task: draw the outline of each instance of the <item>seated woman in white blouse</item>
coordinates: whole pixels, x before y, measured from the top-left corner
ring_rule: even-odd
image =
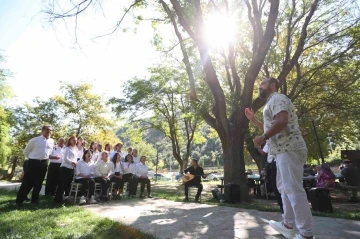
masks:
[[[95,186],[95,182],[93,178],[94,174],[94,163],[91,159],[92,157],[92,153],[90,150],[86,150],[84,153],[82,160],[78,161],[76,168],[76,175],[75,182],[77,183],[81,183],[82,187],[81,188],[80,196],[81,195],[79,204],[84,204],[87,202],[87,198],[90,203],[96,203],[96,201],[94,195]]]
[[[76,145],[77,140],[75,136],[71,136],[68,140],[64,151],[63,162],[61,163],[60,170],[60,185],[58,186],[54,200],[57,203],[61,203],[63,199],[64,192],[65,190],[65,195],[69,195],[71,184],[73,180],[74,174],[74,168],[76,167],[77,161],[78,153]]]
[[[129,197],[135,197],[136,195],[136,189],[137,185],[135,177],[135,170],[136,168],[134,162],[133,164],[133,159],[132,155],[128,154],[125,158],[125,162],[123,164],[123,174],[124,172],[120,185],[120,189],[122,192],[124,185],[124,183],[127,182],[129,183]]]
[[[109,158],[109,154],[107,151],[103,151],[101,155],[101,160],[95,164],[95,182],[100,183],[102,186],[102,194],[100,198],[100,199],[104,201],[108,201],[108,190],[110,186],[111,182],[110,178],[113,173],[112,172],[112,168],[113,168],[110,164],[108,158]]]
[[[120,188],[123,175],[123,171],[121,161],[121,154],[116,152],[112,159],[111,165],[113,166],[113,173],[114,173],[111,178],[111,182],[113,182],[117,185],[115,185],[116,192],[115,194],[116,196],[120,194]]]

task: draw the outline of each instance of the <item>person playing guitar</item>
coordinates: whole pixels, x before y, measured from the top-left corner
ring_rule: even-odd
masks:
[[[184,183],[185,187],[185,196],[184,201],[189,201],[188,196],[188,189],[193,186],[197,188],[198,189],[197,193],[195,197],[195,201],[199,202],[199,198],[203,189],[203,185],[201,183],[201,177],[205,178],[206,177],[205,175],[202,167],[198,166],[198,160],[194,159],[192,159],[190,167],[184,170],[184,176],[185,178],[189,178],[190,175],[188,174],[194,175],[194,178],[191,180]]]

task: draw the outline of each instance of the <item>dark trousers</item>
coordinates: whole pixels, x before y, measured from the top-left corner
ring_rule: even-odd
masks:
[[[146,183],[147,188],[147,192],[149,196],[151,193],[151,183],[149,179],[147,178],[137,178],[137,183],[140,183],[141,185],[140,190],[142,191],[140,191],[142,195],[144,193],[145,185]],[[136,187],[137,189],[137,186]]]
[[[115,184],[115,189],[119,190],[121,187],[121,183],[122,179],[117,177],[116,177],[112,176],[114,177],[111,177],[111,182],[114,182]],[[115,172],[115,176],[117,176],[121,175],[120,174],[119,172]]]
[[[276,161],[272,161],[269,166],[270,170],[270,180],[271,186],[275,195],[277,202],[280,207],[280,208],[283,213],[283,207],[281,195],[278,190],[277,188],[276,177],[277,174]]]
[[[104,196],[108,196],[108,190],[110,186],[111,182],[111,180],[107,178],[97,177],[96,179],[95,177],[95,182],[98,183],[100,183],[102,188],[102,195]]]
[[[79,179],[75,179],[76,184],[77,183],[81,183],[82,187],[81,188],[80,196],[84,196],[88,198],[90,198],[94,195],[95,185],[95,180],[91,178],[81,178]]]
[[[196,193],[195,199],[199,199],[200,196],[203,189],[203,185],[200,183],[190,181],[185,183],[185,197],[188,198],[188,193],[189,187],[195,187],[199,190],[197,190],[197,195]]]
[[[123,175],[123,179],[120,184],[120,189],[123,190],[124,184],[126,182],[130,183],[129,184],[129,195],[136,195],[136,191],[137,185],[133,174],[129,173],[130,174],[125,174]]]
[[[47,160],[39,160],[29,159],[27,164],[25,168],[24,177],[22,183],[18,192],[17,195],[16,203],[21,204],[23,203],[26,198],[28,193],[33,189],[31,202],[37,202],[39,197],[39,194],[41,190],[43,181],[45,177],[47,170]]]
[[[60,163],[50,163],[48,169],[47,174],[45,191],[45,195],[54,195],[58,186],[60,185]]]
[[[70,169],[65,167],[60,167],[60,180],[61,182],[57,189],[54,201],[57,202],[62,202],[63,196],[65,191],[65,195],[69,195],[71,184],[73,180],[74,174],[74,169]]]

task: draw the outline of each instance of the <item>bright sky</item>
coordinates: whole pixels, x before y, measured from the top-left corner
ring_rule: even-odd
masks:
[[[54,27],[46,21],[46,16],[40,12],[44,7],[44,0],[0,0],[0,48],[6,59],[6,67],[13,72],[13,77],[9,81],[17,98],[14,104],[22,104],[30,101],[39,95],[44,100],[58,93],[60,81],[75,83],[82,81],[90,81],[96,86],[95,91],[102,94],[107,98],[121,95],[121,85],[127,80],[135,76],[142,76],[146,74],[146,69],[157,61],[158,56],[151,44],[153,33],[150,21],[142,23],[135,34],[131,29],[125,33],[121,31],[114,35],[91,41],[91,38],[106,33],[119,19],[124,7],[128,0],[119,1],[113,0],[103,1],[103,12],[98,8],[91,8],[87,14],[79,19],[78,24],[79,28],[78,34],[80,49],[74,46],[74,33],[73,19],[67,20],[67,29],[61,20],[57,22]],[[128,23],[133,22],[130,17]]]

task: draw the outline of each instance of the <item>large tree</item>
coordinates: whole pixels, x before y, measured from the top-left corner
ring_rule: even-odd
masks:
[[[63,82],[60,88],[63,94],[54,97],[55,102],[56,102],[66,118],[65,122],[68,126],[68,133],[78,136],[82,136],[88,139],[96,139],[95,135],[100,138],[104,138],[104,131],[107,138],[114,143],[114,137],[116,137],[113,129],[115,125],[113,121],[106,116],[107,110],[105,103],[104,98],[92,92],[93,85],[88,83],[72,84]]]
[[[249,133],[249,123],[244,114],[245,107],[252,107],[256,112],[265,102],[254,98],[253,94],[257,78],[271,75],[279,79],[282,93],[297,101],[306,90],[316,85],[316,79],[320,79],[320,72],[344,59],[350,59],[354,54],[357,58],[358,34],[358,14],[355,1],[349,0],[332,0],[328,1],[312,0],[291,0],[286,1],[272,0],[255,0],[242,2],[222,0],[205,1],[197,0],[188,1],[184,0],[134,0],[120,17],[112,33],[119,28],[125,16],[130,12],[139,20],[144,19],[131,10],[145,6],[154,8],[162,13],[173,28],[183,57],[183,62],[187,72],[191,98],[195,102],[200,106],[203,119],[217,132],[221,140],[224,158],[225,183],[233,182],[240,185],[242,193],[242,200],[248,200],[246,181],[244,157],[244,142],[254,158],[258,158]],[[236,16],[236,26],[238,33],[233,41],[229,41],[228,46],[220,52],[211,48],[206,37],[206,20],[211,16],[219,13],[227,17]],[[47,11],[51,21],[60,18],[73,17],[77,18],[90,6],[93,1],[85,0],[64,11],[55,5]],[[202,67],[203,76],[201,80],[205,85],[195,79],[193,67],[196,59]],[[204,99],[200,92],[205,90],[210,92],[211,98]],[[311,108],[307,103],[303,109],[310,112]],[[193,55],[193,49],[197,51],[197,55]],[[247,12],[247,18],[243,16]],[[153,15],[158,16],[158,12]]]
[[[191,151],[191,146],[196,136],[201,138],[197,131],[202,121],[196,109],[192,106],[188,96],[189,92],[184,85],[186,85],[186,73],[178,69],[165,67],[155,67],[150,69],[151,75],[149,79],[140,79],[136,78],[132,80],[128,81],[124,89],[124,98],[120,99],[114,98],[109,101],[114,105],[114,109],[120,116],[126,112],[130,113],[130,123],[140,122],[143,127],[156,129],[169,139],[171,143],[172,155],[179,164],[181,170],[187,167]],[[146,116],[146,111],[149,114]]]

